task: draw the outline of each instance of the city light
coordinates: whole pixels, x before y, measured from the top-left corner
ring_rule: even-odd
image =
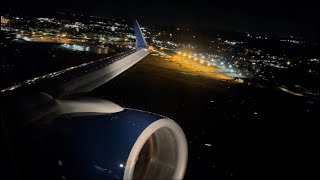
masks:
[[[207,47],[201,46],[200,42],[177,42],[169,36],[179,36],[169,30],[160,30],[169,35],[159,38],[162,32],[155,32],[151,31],[147,28],[141,28],[143,32],[151,38],[155,48],[159,50],[168,50],[168,52],[161,52],[156,56],[165,56],[166,59],[171,57],[170,51],[175,52],[183,61],[192,60],[193,65],[199,65],[203,68],[209,68],[204,66],[214,66],[212,69],[216,68],[221,70],[225,75],[233,77],[242,76],[246,76],[246,78],[259,72],[263,71],[264,67],[269,66],[277,68],[287,69],[294,65],[297,66],[299,65],[294,63],[293,59],[287,59],[291,56],[281,55],[277,55],[266,53],[264,49],[255,47],[246,47],[246,42],[237,40],[237,38],[220,36],[210,39],[211,45]],[[134,47],[134,41],[131,40],[136,37],[131,33],[126,31],[130,29],[130,25],[119,23],[96,22],[93,20],[88,23],[82,23],[80,19],[76,22],[63,22],[54,18],[37,18],[36,21],[43,22],[38,24],[45,25],[46,21],[66,29],[50,27],[38,27],[28,28],[28,23],[19,28],[15,28],[16,36],[15,41],[49,42],[65,44],[61,47],[77,51],[91,51],[97,47],[94,43],[98,43],[106,45],[111,42],[116,48],[125,47],[130,48]],[[289,36],[283,36],[277,40],[286,43],[305,43],[305,40]],[[262,41],[266,39],[271,39],[265,34],[258,34],[246,32],[245,35],[249,38],[257,38]],[[99,31],[95,31],[96,28],[109,30],[113,28],[118,29],[110,34]],[[319,59],[307,59],[308,63],[319,62]],[[314,69],[308,68],[305,72],[317,73]],[[303,64],[302,58],[295,61],[300,64]],[[131,43],[123,45],[124,41]],[[78,29],[77,34],[74,33],[77,27]],[[234,51],[236,45],[238,50]],[[88,39],[86,34],[90,35]],[[18,19],[23,21],[23,18]]]
[[[278,117],[276,112],[281,111],[290,120],[300,113],[306,117],[314,117],[318,107],[310,104],[319,105],[319,93],[316,83],[319,76],[319,42],[314,40],[310,42],[302,37],[279,36],[280,33],[267,34],[270,27],[257,27],[254,32],[242,32],[245,28],[240,29],[234,28],[235,24],[225,23],[226,28],[231,30],[210,30],[212,25],[224,23],[224,19],[218,18],[214,21],[209,17],[198,23],[186,17],[183,23],[175,21],[175,14],[171,14],[172,18],[167,19],[157,5],[149,4],[149,8],[154,11],[152,15],[160,22],[140,22],[146,27],[141,29],[148,43],[139,43],[142,37],[134,33],[131,22],[111,17],[92,18],[64,13],[52,19],[23,16],[24,19],[9,15],[10,23],[0,25],[5,37],[0,43],[4,50],[5,62],[0,65],[6,84],[1,84],[0,94],[11,95],[17,92],[27,96],[31,89],[31,95],[27,103],[36,105],[30,98],[42,91],[53,95],[51,101],[55,97],[69,97],[82,103],[82,96],[90,95],[108,99],[105,94],[110,94],[110,99],[126,105],[125,100],[132,100],[129,105],[134,107],[136,100],[139,106],[148,108],[178,120],[182,113],[186,119],[183,130],[188,135],[187,146],[191,155],[189,164],[205,164],[209,167],[199,169],[199,173],[192,168],[193,172],[186,172],[186,179],[197,179],[199,174],[224,178],[248,175],[241,170],[253,169],[264,163],[247,163],[235,168],[224,168],[211,157],[216,154],[217,138],[209,138],[211,132],[240,132],[238,137],[253,138],[257,135],[268,135],[268,131],[258,131],[265,128],[263,120]],[[181,160],[170,155],[172,149],[175,151],[185,139],[178,138],[176,143],[165,143],[166,138],[154,139],[160,142],[152,143],[146,154],[155,154],[168,148],[157,148],[163,145],[169,147],[169,151],[160,154],[172,170],[159,176],[167,179],[185,170],[178,166]],[[93,160],[90,167],[102,175],[120,179],[119,171],[130,170],[123,159],[108,158],[108,152],[104,159],[109,160],[112,167]],[[246,25],[247,11],[255,8],[237,7],[236,12],[227,7],[225,12],[218,6],[212,7],[196,2],[197,10],[183,12],[196,14],[204,10],[208,16],[220,14],[235,15]],[[135,171],[133,177],[145,179],[154,177],[154,168],[143,167],[146,171]],[[124,71],[138,61],[134,68],[126,72],[128,78],[116,78],[105,85],[101,85],[116,76],[119,70]],[[283,26],[289,24],[281,17],[273,23],[280,26],[271,27],[274,32],[283,30]],[[246,148],[246,144],[241,143],[231,151],[232,159],[239,159],[238,154],[232,153]],[[220,137],[219,141],[233,144],[238,142],[239,138]],[[156,132],[156,136],[171,136],[174,129]],[[268,127],[274,128],[287,123],[273,120]],[[271,14],[270,18],[254,17],[250,20],[267,19],[270,25],[272,19],[278,19]],[[137,87],[130,93],[120,93],[118,89],[128,90],[133,84]],[[64,167],[68,163],[57,158],[54,165]],[[114,4],[110,1],[103,4],[93,4],[93,6],[108,6],[113,9]],[[258,155],[270,154],[267,148],[259,148]],[[26,115],[47,114],[38,111],[51,109],[45,106],[35,113],[31,112]],[[159,109],[159,104],[168,105],[167,99],[175,106]],[[248,162],[252,162],[257,154],[247,153]],[[154,99],[155,93],[149,93],[151,85],[153,89],[161,89]],[[146,126],[133,122],[141,133]],[[134,83],[141,75],[147,83]],[[218,119],[217,124],[226,124],[222,126],[212,126],[212,119]],[[230,154],[229,148],[221,148],[221,154]],[[202,116],[202,122],[192,122],[196,116]],[[130,154],[130,149],[121,149],[120,154]],[[159,166],[159,172],[164,172],[168,166]],[[127,14],[121,5],[116,11]],[[138,6],[130,8],[132,12],[141,10]],[[299,34],[301,29],[293,29],[289,32]],[[222,164],[233,166],[232,162],[223,161]],[[73,174],[60,175],[63,180]],[[129,114],[134,116],[134,110],[126,109]],[[283,127],[279,134],[287,134]],[[87,172],[74,172],[79,176]],[[266,166],[274,169],[274,163]],[[92,92],[87,92],[96,87],[101,86]],[[183,24],[179,29],[174,24]],[[26,98],[17,97],[19,102]],[[141,21],[151,14],[145,14]],[[292,96],[306,96],[298,99]],[[227,114],[228,124],[224,123]],[[166,26],[165,20],[171,21]],[[261,28],[265,33],[258,33]],[[266,8],[277,8],[275,5]],[[271,173],[266,169],[264,174]],[[115,83],[117,88],[111,88]],[[7,101],[12,104],[17,101]],[[305,122],[299,121],[299,126]],[[149,123],[155,122],[151,118]],[[245,11],[243,16],[240,11]],[[148,162],[151,157],[146,157]],[[280,20],[285,24],[279,24]],[[265,95],[277,98],[269,98]],[[146,113],[138,110],[141,114]],[[196,129],[192,127],[198,125]]]
[[[27,37],[22,37],[22,39],[24,39],[26,41],[31,41],[31,39]]]

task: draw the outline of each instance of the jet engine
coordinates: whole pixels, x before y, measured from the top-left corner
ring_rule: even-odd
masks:
[[[47,112],[39,116],[32,116],[43,120],[33,120],[23,126],[16,128],[11,132],[12,148],[15,149],[15,159],[18,160],[17,170],[23,178],[40,179],[156,179],[183,179],[186,170],[188,153],[186,138],[183,131],[176,122],[160,115],[144,111],[120,107],[112,102],[104,100],[92,98],[78,99],[54,99],[47,95],[42,94],[40,98],[32,98],[44,103],[38,103],[41,109],[48,109]],[[43,108],[43,104],[49,104],[51,105]],[[25,105],[20,104],[19,111]],[[37,104],[31,107],[37,109]],[[26,106],[24,111],[29,111]]]

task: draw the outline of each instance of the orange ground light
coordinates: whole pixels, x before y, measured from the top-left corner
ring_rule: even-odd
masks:
[[[216,67],[210,66],[206,64],[201,64],[199,60],[197,61],[190,59],[186,57],[176,55],[174,56],[167,56],[164,58],[162,57],[160,58],[156,56],[152,56],[150,55],[148,59],[150,60],[144,62],[146,63],[168,69],[179,71],[186,74],[198,76],[202,76],[208,78],[218,79],[223,80],[233,80],[235,79],[231,77],[221,73]]]

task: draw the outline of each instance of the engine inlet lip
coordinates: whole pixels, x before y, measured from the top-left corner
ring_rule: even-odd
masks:
[[[176,140],[177,144],[176,143],[177,150],[179,153],[177,155],[177,166],[172,178],[170,179],[183,179],[185,172],[187,164],[188,154],[188,150],[186,138],[183,131],[179,125],[172,120],[164,118],[156,121],[150,124],[140,135],[134,144],[129,155],[128,159],[126,163],[123,179],[132,179],[133,177],[135,167],[137,159],[141,151],[141,150],[149,138],[150,137],[157,131],[162,128],[168,128],[173,135],[173,136]]]

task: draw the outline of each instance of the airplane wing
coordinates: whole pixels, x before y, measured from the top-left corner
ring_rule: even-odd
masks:
[[[136,39],[136,48],[113,57],[86,63],[57,72],[49,74],[50,78],[43,83],[40,81],[46,77],[37,78],[21,83],[21,88],[16,86],[7,88],[1,92],[9,91],[7,96],[0,100],[2,108],[0,113],[2,124],[1,128],[6,132],[5,143],[9,153],[6,157],[11,165],[7,172],[14,172],[11,176],[17,179],[120,179],[182,179],[186,169],[188,152],[186,139],[183,131],[177,123],[163,116],[144,111],[122,107],[104,99],[68,96],[91,91],[120,74],[149,54],[146,42],[137,21],[134,21],[134,28]],[[37,83],[37,89],[27,85],[31,82]]]
[[[69,93],[77,93],[88,92],[96,88],[115,77],[129,68],[138,62],[142,59],[149,54],[149,50],[147,48],[147,44],[144,38],[139,25],[136,19],[133,24],[135,34],[136,38],[136,49],[132,50],[122,53],[120,56],[114,57],[111,59],[104,59],[94,64],[90,64],[91,67],[96,66],[95,70],[88,73],[76,72],[80,74],[77,78],[70,81],[61,85],[58,90],[59,96],[63,95],[67,95]],[[84,67],[80,69],[84,72],[84,69],[88,68]]]
[[[0,92],[4,92],[16,89],[15,87],[28,89],[30,86],[30,82],[37,83],[36,89],[46,92],[55,97],[61,97],[73,94],[88,92],[100,86],[115,77],[129,68],[138,62],[142,59],[149,54],[148,46],[142,33],[139,25],[136,19],[133,23],[134,31],[136,38],[136,47],[132,50],[127,51],[114,56],[105,58],[98,60],[85,63],[56,72],[50,73],[50,74],[23,81],[20,86],[14,85],[16,86],[8,87]],[[34,87],[31,87],[32,91],[34,91]]]

